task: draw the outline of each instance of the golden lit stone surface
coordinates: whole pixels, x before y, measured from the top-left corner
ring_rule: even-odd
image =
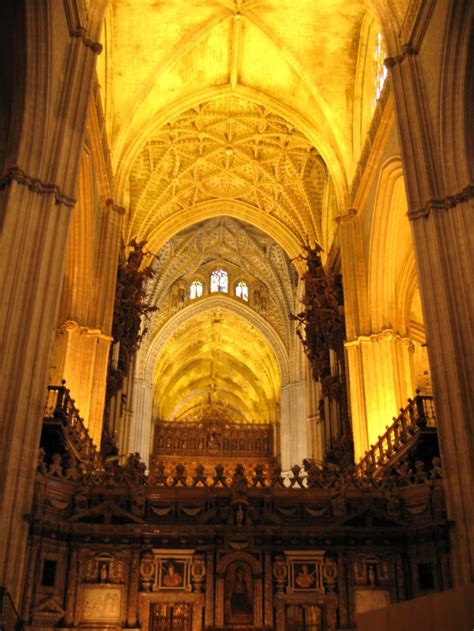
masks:
[[[232,420],[251,422],[275,420],[280,386],[280,371],[273,351],[265,337],[245,319],[229,310],[221,308],[202,312],[179,325],[160,353],[155,370],[155,417],[165,419],[178,419],[196,416],[209,404],[221,406]]]

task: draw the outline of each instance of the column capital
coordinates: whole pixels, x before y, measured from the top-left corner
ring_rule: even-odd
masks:
[[[407,56],[416,55],[418,54],[418,50],[410,43],[405,43],[401,48],[401,52],[393,57],[387,57],[384,61],[384,65],[389,69],[393,69],[393,67],[402,62]]]
[[[14,181],[23,186],[25,186],[34,192],[43,195],[53,195],[55,199],[56,204],[63,204],[68,207],[73,208],[76,203],[76,199],[69,196],[64,193],[57,184],[44,182],[39,178],[26,174],[18,165],[13,165],[8,170],[5,175],[0,178],[0,190],[4,189]]]
[[[118,205],[110,198],[105,201],[105,205],[107,209],[118,214],[118,215],[122,216],[124,215],[126,211],[124,207]]]
[[[365,335],[360,335],[344,343],[345,348],[349,348],[359,346],[363,344],[369,344],[379,342],[386,340],[391,340],[405,344],[411,349],[413,346],[413,342],[410,337],[400,335],[399,333],[392,329],[383,329],[383,330]]]
[[[100,329],[93,329],[86,326],[80,324],[73,320],[67,320],[60,326],[55,329],[57,333],[74,332],[80,335],[88,335],[93,336],[99,339],[102,339],[108,342],[110,342],[114,339],[110,336],[103,334]]]
[[[450,195],[440,199],[430,199],[425,205],[420,208],[409,210],[407,215],[410,220],[414,220],[423,217],[427,217],[434,211],[446,211],[456,206],[461,203],[468,201],[474,197],[474,185],[469,185],[456,194]]]
[[[338,224],[342,224],[350,222],[353,219],[358,215],[358,212],[356,208],[351,208],[349,209],[348,209],[346,214],[340,215],[336,217],[336,221]]]

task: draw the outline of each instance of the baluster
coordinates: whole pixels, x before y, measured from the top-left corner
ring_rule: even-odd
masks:
[[[408,438],[408,432],[407,423],[405,415],[405,410],[402,408],[400,408],[400,414],[398,418],[401,424],[401,428],[400,439],[402,443],[406,442]]]
[[[386,426],[386,434],[385,434],[387,442],[387,446],[386,455],[387,459],[390,459],[393,453],[393,451],[392,432],[394,435],[394,427]]]
[[[377,460],[377,464],[380,466],[383,464],[384,460],[383,438],[384,437],[379,436],[377,443],[377,447],[379,454],[379,456]]]
[[[56,417],[60,417],[64,415],[65,409],[65,402],[67,391],[65,387],[65,380],[62,379],[61,386],[55,388],[56,396],[56,403],[53,414]]]
[[[417,390],[417,395],[415,399],[417,411],[417,426],[420,428],[424,428],[428,425],[428,420],[425,414],[424,401],[424,397],[420,396],[419,392],[421,391]]]

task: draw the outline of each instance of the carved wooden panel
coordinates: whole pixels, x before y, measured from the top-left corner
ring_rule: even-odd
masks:
[[[155,422],[154,445],[153,451],[155,455],[188,455],[211,456],[221,455],[226,457],[233,456],[243,456],[268,458],[272,456],[273,448],[273,426],[268,424],[255,426],[247,426],[240,424],[234,424],[224,420],[206,420],[198,423],[190,422],[171,422],[159,421]]]

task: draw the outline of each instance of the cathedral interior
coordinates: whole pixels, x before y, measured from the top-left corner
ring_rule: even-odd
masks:
[[[271,631],[330,631],[471,630],[474,626],[474,163],[474,8],[468,0],[5,0],[0,3],[0,630]]]

